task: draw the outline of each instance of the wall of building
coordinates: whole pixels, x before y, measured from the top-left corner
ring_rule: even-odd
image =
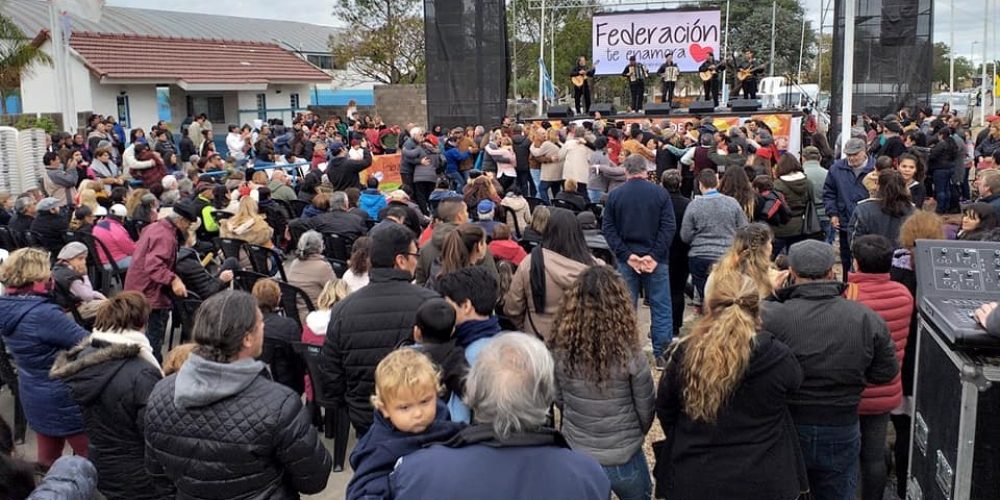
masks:
[[[148,131],[158,120],[156,86],[152,84],[122,85],[114,84],[101,84],[96,79],[92,79],[91,92],[95,112],[104,115],[118,116],[117,98],[123,95],[128,97],[129,105],[129,117],[130,121],[127,128],[141,128]]]
[[[427,118],[427,110],[426,89],[423,84],[403,84],[399,85],[378,85],[374,87],[376,111],[386,124],[393,124],[404,125],[411,122],[424,128],[428,127]]]
[[[21,101],[23,113],[44,113],[59,112],[56,82],[56,74],[54,66],[38,64],[33,67],[31,72],[23,77],[21,83]],[[94,78],[80,60],[71,54],[69,66],[69,78],[72,85],[76,109],[80,111],[93,111],[90,80]],[[40,47],[46,53],[51,55],[52,44],[47,41]]]

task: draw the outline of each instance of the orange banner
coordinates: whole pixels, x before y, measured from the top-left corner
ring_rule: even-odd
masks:
[[[379,180],[379,187],[380,191],[387,192],[398,189],[402,186],[402,181],[400,171],[401,153],[386,155],[374,155],[372,165],[361,174],[361,182],[365,183],[369,175],[375,175]]]
[[[763,122],[770,128],[777,147],[781,150],[787,149],[790,143],[791,136],[792,118],[791,114],[768,114],[764,115],[755,115],[751,116],[751,120],[758,120]]]

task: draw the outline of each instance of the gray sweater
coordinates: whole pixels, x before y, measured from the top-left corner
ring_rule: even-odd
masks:
[[[645,354],[640,351],[634,353],[626,368],[620,367],[613,368],[611,377],[600,388],[591,377],[582,377],[567,372],[564,352],[557,351],[552,353],[556,361],[557,403],[562,413],[562,433],[573,449],[591,456],[603,466],[621,465],[627,462],[642,446],[646,434],[651,427],[654,413],[654,393],[652,376]]]
[[[682,240],[690,245],[689,256],[717,259],[727,251],[731,244],[735,231],[748,223],[745,214],[739,204],[734,198],[720,194],[713,190],[708,194],[695,197],[690,203],[687,208],[682,222],[680,236]]]

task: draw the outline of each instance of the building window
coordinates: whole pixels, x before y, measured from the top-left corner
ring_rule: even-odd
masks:
[[[294,110],[295,110],[299,109],[300,105],[299,93],[293,93],[291,94],[290,95],[290,108]]]
[[[335,67],[332,55],[309,54],[306,56],[308,62],[324,70],[329,70],[340,69]]]
[[[256,95],[256,108],[258,112],[258,118],[262,120],[267,120],[267,109],[266,94],[260,93]]]
[[[130,112],[129,99],[128,95],[119,95],[117,98],[117,119],[119,124],[126,129],[130,129]]]
[[[187,115],[193,117],[203,113],[207,116],[208,120],[214,123],[226,123],[225,114],[224,98],[221,96],[211,96],[187,95]]]

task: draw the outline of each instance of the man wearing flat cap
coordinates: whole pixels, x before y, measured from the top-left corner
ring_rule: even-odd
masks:
[[[864,177],[874,170],[874,159],[867,156],[865,140],[853,137],[844,145],[844,157],[836,161],[830,168],[823,187],[823,205],[832,227],[839,232],[841,260],[845,279],[851,267],[850,238],[848,234],[847,227],[857,203],[869,197],[869,191],[863,184]]]
[[[180,200],[174,205],[172,213],[145,228],[136,244],[132,262],[124,284],[124,289],[143,293],[152,308],[148,321],[146,332],[155,357],[162,361],[162,347],[167,321],[172,305],[171,291],[174,297],[182,298],[187,296],[187,290],[180,277],[176,275],[174,269],[179,245],[186,240],[189,226],[198,221],[196,206],[192,200]]]
[[[69,221],[67,216],[63,214],[61,208],[65,204],[61,204],[59,199],[52,197],[47,197],[38,202],[36,218],[31,223],[30,230],[36,234],[40,245],[54,255],[58,254],[64,243],[64,233],[68,228]]]
[[[879,315],[863,304],[841,297],[847,285],[834,280],[835,255],[832,246],[815,240],[807,240],[792,245],[788,255],[792,285],[777,289],[772,300],[766,301],[762,309],[763,331],[769,332],[790,348],[800,364],[804,377],[800,386],[788,396],[788,404],[796,426],[811,489],[815,498],[823,500],[853,500],[858,476],[857,462],[861,447],[858,407],[862,392],[867,385],[888,383],[898,374],[896,352],[886,324]]]

